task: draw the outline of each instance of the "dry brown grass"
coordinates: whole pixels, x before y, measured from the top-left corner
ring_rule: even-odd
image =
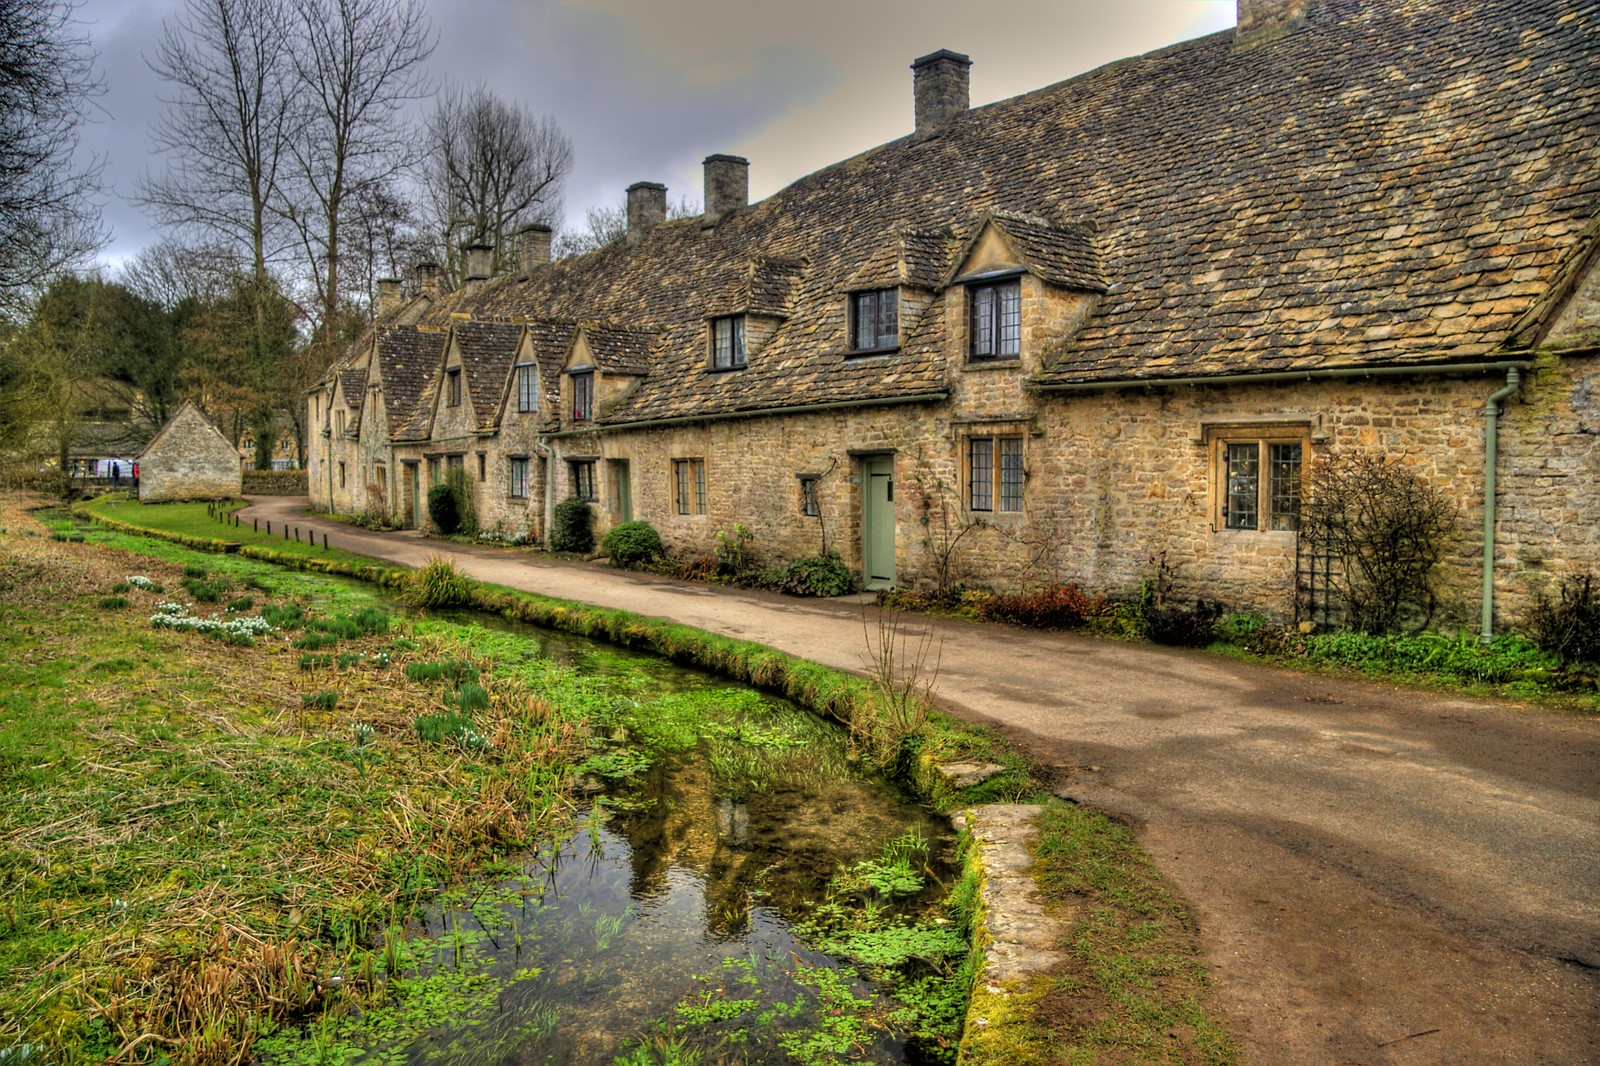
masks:
[[[378,929],[403,918],[437,879],[529,842],[564,810],[558,797],[529,791],[581,747],[581,731],[536,694],[489,682],[492,706],[478,717],[494,746],[481,752],[418,740],[414,720],[439,709],[443,687],[406,680],[405,662],[465,655],[438,637],[396,654],[389,668],[301,669],[301,653],[277,638],[246,648],[147,625],[154,601],[181,595],[182,568],[97,544],[57,542],[15,496],[0,505],[0,612],[18,619],[3,678],[61,677],[60,693],[39,686],[38,708],[59,731],[59,771],[0,781],[0,912],[48,953],[0,970],[0,1044],[26,1039],[61,1051],[95,1018],[114,1032],[118,1062],[237,1063],[248,1059],[256,1016],[290,1019],[316,1006],[338,972],[344,991],[360,993],[378,978],[349,964]],[[101,611],[95,602],[132,571],[168,586],[166,596],[134,592],[125,611]],[[375,762],[364,766],[349,755],[357,722],[372,727]],[[338,651],[372,654],[393,641],[383,636],[341,641]],[[301,696],[331,688],[339,697],[333,711],[308,710]],[[71,892],[30,871],[72,871],[83,886]],[[129,664],[108,675],[87,667],[114,657]]]

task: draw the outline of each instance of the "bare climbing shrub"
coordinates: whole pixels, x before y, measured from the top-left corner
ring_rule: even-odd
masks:
[[[854,714],[850,724],[851,741],[875,766],[895,774],[905,774],[911,770],[925,737],[940,665],[941,649],[930,626],[906,627],[896,615],[878,611],[874,620],[863,612],[863,630],[866,649],[865,664],[871,693],[871,706]]]
[[[1540,649],[1555,655],[1568,663],[1600,664],[1600,587],[1590,571],[1564,576],[1553,596],[1541,590],[1523,620],[1523,628]]]
[[[1312,466],[1301,507],[1299,534],[1312,553],[1333,559],[1328,586],[1334,600],[1342,606],[1349,627],[1367,633],[1391,633],[1405,626],[1420,630],[1431,620],[1437,608],[1436,571],[1450,549],[1458,514],[1458,504],[1396,459],[1335,453],[1322,457]]]

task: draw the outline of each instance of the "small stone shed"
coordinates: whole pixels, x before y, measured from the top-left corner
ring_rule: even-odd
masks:
[[[186,402],[171,418],[139,456],[140,470],[139,498],[142,503],[238,497],[242,489],[242,469],[238,450],[193,402]]]

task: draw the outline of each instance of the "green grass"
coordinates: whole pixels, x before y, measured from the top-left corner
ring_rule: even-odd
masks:
[[[990,1025],[965,1045],[963,1061],[973,1066],[1113,1062],[1234,1064],[1238,1051],[1207,1004],[1207,982],[1191,919],[1126,828],[1095,812],[1053,799],[1043,806],[1034,850],[1034,876],[1054,916],[1067,921],[1067,930],[1056,946],[1069,960],[1058,974],[1033,979],[1027,986],[1004,998],[980,991],[974,1010],[988,1016]]]
[[[111,494],[80,505],[81,510],[95,517],[138,528],[207,541],[236,543],[299,558],[334,561],[352,566],[372,566],[372,559],[335,549],[322,549],[320,535],[315,545],[304,542],[305,532],[322,521],[319,516],[306,516],[303,521],[289,523],[300,528],[301,540],[283,539],[280,522],[273,521],[273,535],[252,530],[250,522],[242,520],[238,527],[217,521],[208,514],[206,503],[177,503],[145,504]],[[207,555],[204,562],[195,561],[202,567],[221,569],[216,556]],[[231,510],[244,505],[244,500],[223,501],[222,508]]]
[[[167,563],[101,545],[69,546],[9,534],[0,541],[0,776],[0,1048],[27,1041],[43,1048],[40,1061],[92,1061],[114,1055],[138,1033],[157,1034],[122,1057],[126,1061],[234,1062],[265,1016],[291,1017],[319,1007],[336,972],[356,1003],[381,992],[367,981],[377,931],[405,917],[433,891],[523,841],[558,812],[560,772],[532,773],[528,769],[577,755],[566,746],[582,733],[559,721],[497,718],[497,748],[421,743],[411,723],[439,703],[436,686],[408,682],[394,670],[301,674],[302,656],[277,638],[243,648],[150,626],[148,616],[161,595],[129,587],[130,610],[109,612],[98,607],[105,589],[129,573],[176,585],[184,565],[203,565],[267,596],[297,596],[315,618],[322,603],[366,618],[368,631],[388,628],[376,589],[230,557],[204,556],[162,541],[136,539]],[[414,654],[459,659],[465,650],[436,632]],[[352,645],[375,656],[401,644],[392,635],[364,631]],[[206,992],[220,975],[230,975],[220,997]],[[490,694],[515,682],[484,682]]]
[[[1026,991],[986,1006],[987,1032],[999,1054],[978,1054],[972,1062],[1233,1061],[1232,1045],[1203,1007],[1204,984],[1191,923],[1124,830],[1104,819],[1056,803],[1049,808],[1039,861],[1050,896],[1080,899],[1086,916],[1072,930],[1073,971],[1058,985]],[[858,679],[762,646],[671,623],[473,582],[467,604],[507,618],[601,639],[779,693],[826,716],[848,723],[853,715],[874,713],[867,685]],[[1043,794],[1027,759],[993,734],[935,713],[918,741],[918,780],[945,810],[971,803],[1033,799]],[[373,605],[377,595],[359,585],[289,572],[234,556],[203,556],[220,575],[248,586],[251,579],[320,603],[326,615]],[[437,687],[423,688],[433,693],[430,709],[409,719],[407,731],[446,760],[485,751],[466,741],[481,738],[470,716],[439,707]],[[501,635],[480,630],[457,637],[469,642],[475,655],[493,663],[492,678],[537,686],[545,669],[506,652]],[[929,771],[934,761],[995,761],[1005,771],[982,785],[955,795],[937,785]],[[478,672],[464,658],[422,654],[399,671],[418,683],[477,680]],[[564,714],[606,722],[608,699],[597,703],[588,687],[568,677],[543,691]],[[179,563],[196,559],[194,550],[132,536],[124,541]],[[439,622],[414,623],[412,634],[431,643],[455,627]],[[969,878],[956,887],[966,914],[975,908],[976,882]],[[375,575],[385,571],[351,555],[350,569]],[[1088,859],[1088,872],[1072,883],[1063,872]],[[1083,1010],[1063,1014],[1061,997],[1070,997]],[[658,728],[671,730],[670,716]]]

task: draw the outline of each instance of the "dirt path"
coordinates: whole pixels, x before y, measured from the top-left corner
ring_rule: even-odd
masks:
[[[1219,1005],[1252,1063],[1600,1063],[1600,721],[1224,661],[1198,653],[922,618],[942,637],[941,700],[968,719],[995,722],[1064,771],[1060,793],[1122,817],[1194,910],[1208,954]],[[412,566],[444,553],[481,580],[673,620],[761,643],[845,670],[862,669],[864,641],[861,606],[730,590],[422,540],[414,534],[372,534],[305,516],[301,498],[262,498],[246,513],[330,530],[330,545]]]

